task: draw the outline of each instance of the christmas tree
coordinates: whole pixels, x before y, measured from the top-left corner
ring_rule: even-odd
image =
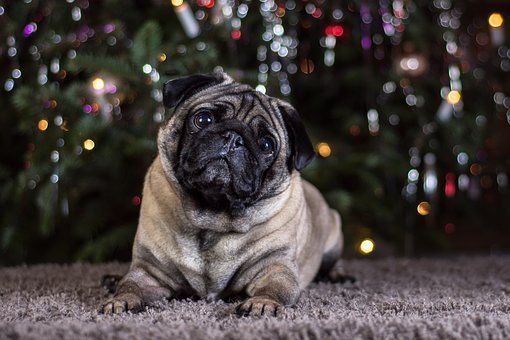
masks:
[[[484,251],[510,248],[508,174],[510,103],[507,75],[510,68],[510,54],[505,35],[507,4],[443,0],[319,1],[240,1],[226,0],[170,1],[68,0],[27,0],[14,2],[0,2],[0,77],[3,126],[0,177],[2,211],[0,229],[0,264],[52,261],[128,259],[137,221],[143,177],[156,152],[156,135],[159,125],[172,113],[163,109],[161,89],[165,80],[183,75],[224,70],[262,92],[287,99],[300,111],[320,156],[302,174],[317,185],[343,217],[348,254],[415,254],[440,250],[471,250]]]

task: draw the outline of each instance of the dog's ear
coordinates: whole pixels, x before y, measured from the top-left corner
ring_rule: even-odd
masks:
[[[163,102],[165,106],[169,108],[177,106],[182,101],[198,91],[198,90],[223,82],[218,75],[210,75],[198,74],[167,81],[163,87]]]
[[[312,161],[315,156],[314,148],[306,131],[303,123],[297,111],[293,108],[289,106],[279,106],[279,109],[282,115],[289,138],[290,148],[291,148],[290,167],[292,166],[299,171],[308,165]]]

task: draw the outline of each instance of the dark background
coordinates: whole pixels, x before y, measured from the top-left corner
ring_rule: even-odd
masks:
[[[504,252],[510,249],[510,201],[508,178],[510,163],[510,99],[509,4],[505,1],[393,1],[194,1],[46,0],[0,1],[0,125],[2,129],[0,136],[0,264],[84,261],[128,260],[137,221],[144,173],[155,155],[157,127],[171,114],[161,104],[161,88],[164,81],[179,76],[222,69],[243,82],[290,101],[301,114],[320,155],[302,174],[320,188],[332,206],[342,213],[347,256],[374,256]],[[186,6],[191,9],[192,21],[201,28],[196,37],[187,34],[179,18]],[[496,13],[504,19],[501,28],[491,27],[487,18]],[[359,245],[366,239],[376,247],[365,255]],[[449,98],[449,93],[457,89],[460,101]],[[325,55],[334,52],[334,58],[325,60]]]

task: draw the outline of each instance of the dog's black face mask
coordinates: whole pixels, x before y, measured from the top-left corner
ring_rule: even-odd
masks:
[[[273,196],[283,181],[289,177],[289,170],[300,169],[308,164],[315,153],[297,113],[289,106],[284,108],[274,104],[278,100],[258,93],[247,86],[231,82],[226,84],[221,75],[197,75],[166,82],[163,92],[166,106],[176,106],[175,116],[167,135],[178,139],[170,143],[178,148],[168,147],[165,151],[173,166],[176,179],[204,208],[229,212],[235,216],[243,215],[246,208],[261,199]]]
[[[176,173],[178,180],[189,190],[198,196],[205,205],[218,209],[241,213],[246,205],[250,205],[257,199],[265,172],[270,167],[278,151],[274,137],[267,133],[254,131],[246,124],[236,119],[222,117],[221,113],[207,110],[201,110],[188,116],[186,124],[186,133],[182,136],[179,166]]]

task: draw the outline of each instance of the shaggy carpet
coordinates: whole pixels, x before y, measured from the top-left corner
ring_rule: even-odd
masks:
[[[123,274],[128,268],[126,264],[113,263],[97,265],[84,264],[23,266],[10,268],[0,268],[0,339],[51,339],[66,338],[79,339],[90,338],[113,339],[126,338],[155,339],[205,339],[215,338],[238,339],[410,339],[510,339],[510,256],[492,256],[488,257],[469,257],[409,259],[352,260],[346,261],[346,268],[357,278],[357,282],[347,284],[315,283],[305,290],[296,306],[287,309],[277,318],[239,318],[232,313],[238,302],[177,300],[164,302],[141,313],[110,316],[98,314],[97,309],[107,293],[101,285],[103,274]]]

